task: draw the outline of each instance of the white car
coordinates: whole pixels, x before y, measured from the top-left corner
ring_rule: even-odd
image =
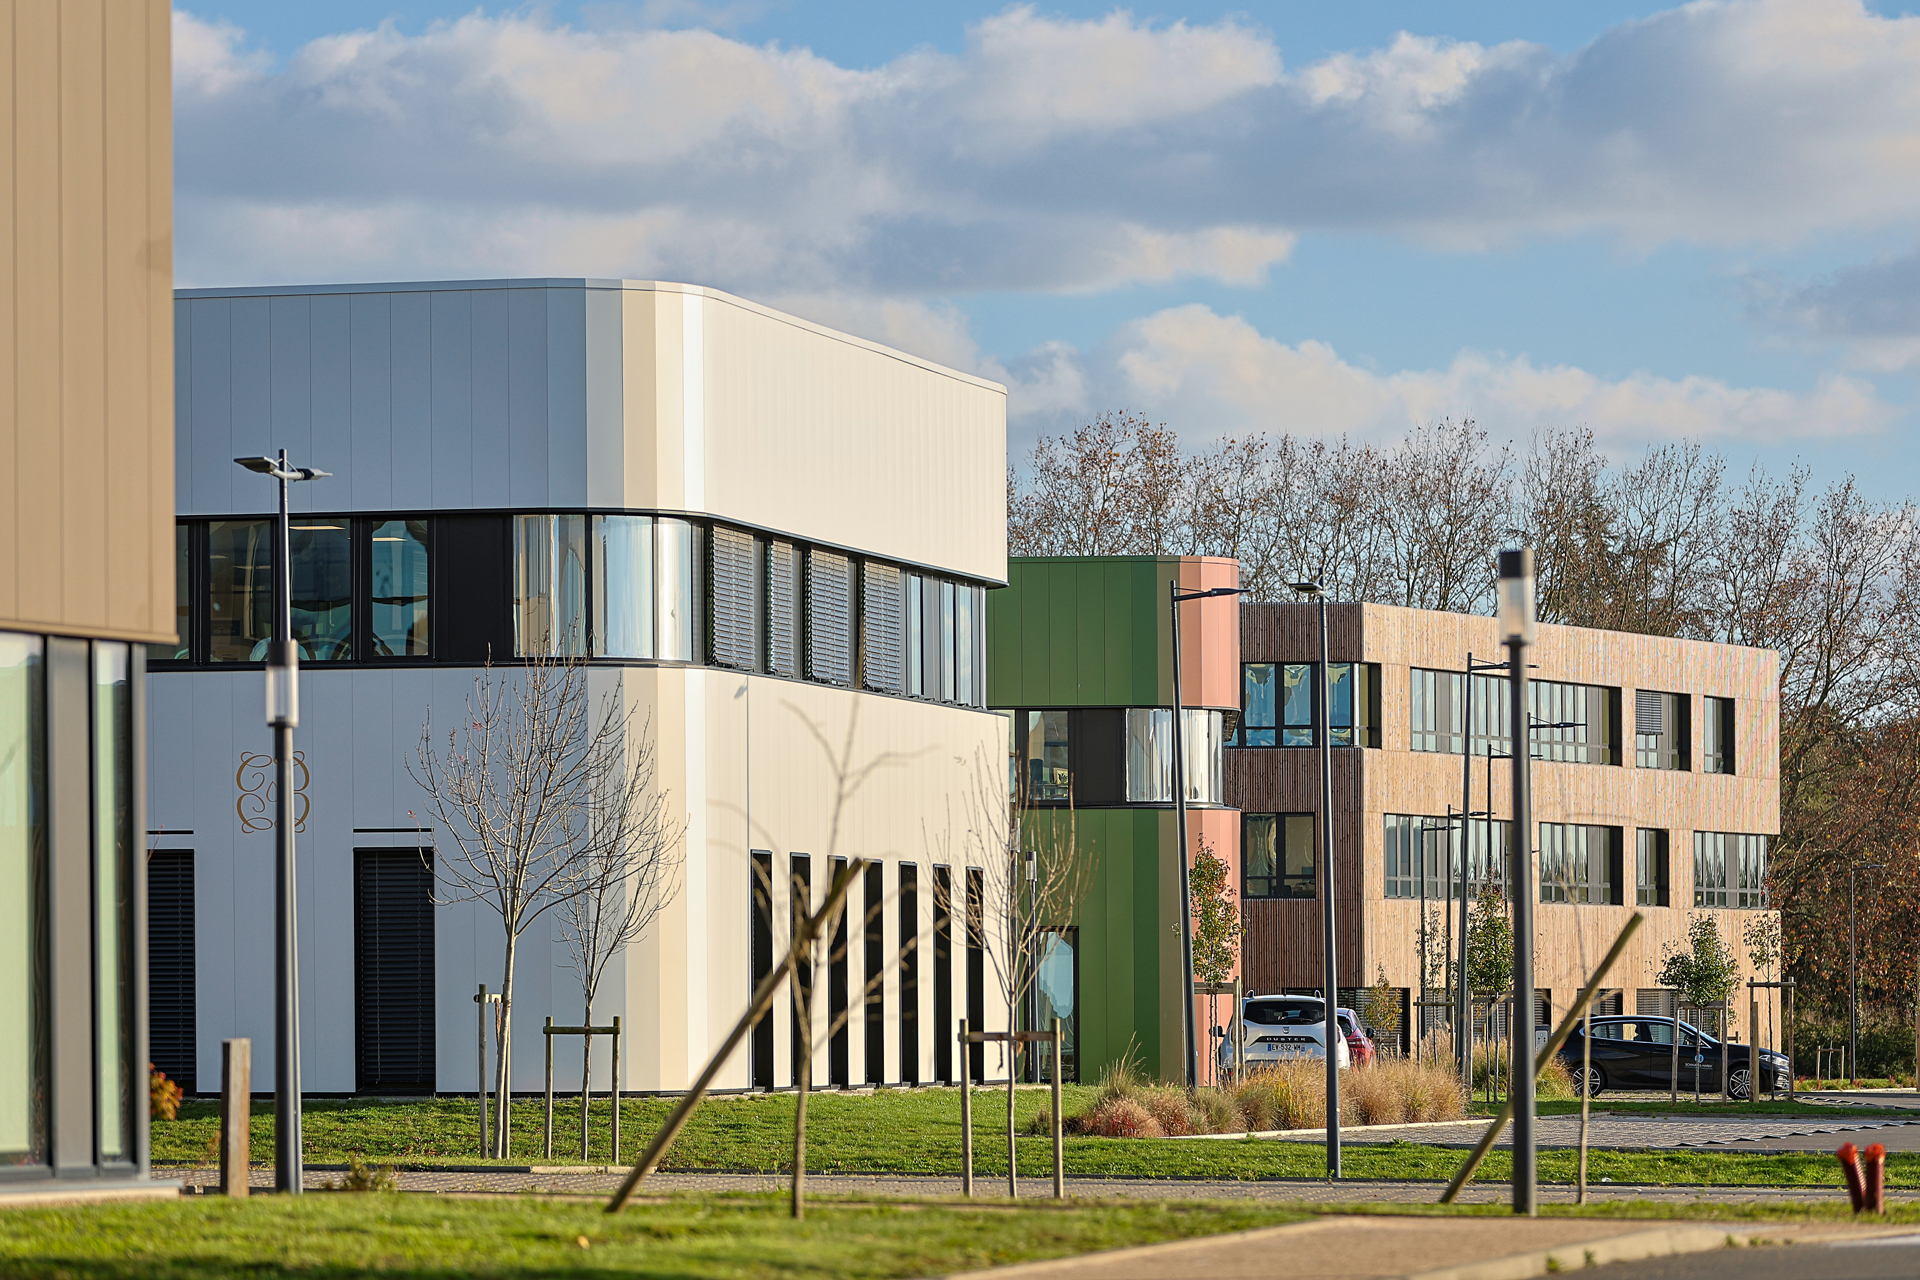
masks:
[[[1241,1022],[1243,1065],[1252,1068],[1291,1058],[1325,1059],[1325,1004],[1318,997],[1274,995],[1246,997]],[[1338,1036],[1335,1061],[1339,1070],[1351,1068],[1351,1055],[1344,1033]],[[1221,1041],[1220,1062],[1224,1069],[1232,1069],[1234,1048],[1230,1036]]]

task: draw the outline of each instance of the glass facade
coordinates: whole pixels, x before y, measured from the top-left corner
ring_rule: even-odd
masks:
[[[1243,815],[1242,895],[1243,899],[1310,899],[1316,895],[1315,822],[1312,813],[1265,814],[1251,813]]]
[[[1539,858],[1540,900],[1544,903],[1619,904],[1620,877],[1618,871],[1621,832],[1619,828],[1593,825],[1542,823],[1539,828]]]
[[[210,661],[264,661],[272,629],[273,592],[272,579],[272,521],[256,520],[210,521],[208,533]]]
[[[654,521],[646,516],[611,515],[594,517],[594,652],[600,656],[649,660],[655,656],[654,623]]]
[[[1018,712],[1014,730],[1018,738],[1017,749],[1023,764],[1024,802],[1032,804],[1068,802],[1072,799],[1072,779],[1069,760],[1069,734],[1070,712],[1062,710]]]
[[[1313,714],[1318,672],[1317,663],[1244,663],[1242,715],[1232,745],[1243,747],[1310,747],[1314,745]],[[1364,663],[1333,663],[1329,665],[1329,727],[1333,746],[1378,746],[1378,666]]]
[[[1702,700],[1703,706],[1702,741],[1702,771],[1711,774],[1731,775],[1736,771],[1735,748],[1735,699],[1705,695]]]
[[[423,657],[429,655],[429,564],[426,520],[385,520],[371,530],[370,563],[371,646],[375,657]]]
[[[1457,672],[1415,668],[1410,671],[1410,749],[1419,752],[1460,753],[1469,742],[1475,755],[1508,755],[1511,750],[1511,690],[1505,675]],[[1469,678],[1472,682],[1472,724],[1466,725],[1466,691]]]
[[[176,642],[172,644],[156,644],[148,646],[149,660],[184,660],[190,657],[191,633],[190,619],[193,599],[191,566],[192,562],[190,528],[185,524],[175,524],[175,575],[176,595],[175,608]]]
[[[1638,768],[1669,770],[1688,770],[1690,763],[1689,721],[1690,699],[1685,695],[1637,689],[1635,697],[1635,763]]]
[[[93,695],[94,806],[93,841],[96,1148],[100,1163],[129,1163],[135,1158],[135,1103],[146,1091],[137,1087],[135,1068],[134,932],[132,914],[133,838],[130,652],[126,644],[95,641]]]
[[[1770,906],[1767,884],[1769,865],[1769,836],[1714,832],[1694,832],[1694,907],[1761,909]]]
[[[49,958],[46,909],[47,807],[43,642],[37,637],[0,632],[0,1166],[46,1164],[47,1142]]]
[[[1635,905],[1664,907],[1670,905],[1669,856],[1669,833],[1662,829],[1639,828],[1636,833]]]
[[[1126,742],[1125,799],[1131,803],[1173,803],[1173,772],[1172,713],[1170,708],[1135,708],[1126,710],[1125,729]],[[1188,803],[1220,804],[1223,780],[1224,714],[1217,711],[1183,709],[1185,767]]]
[[[1443,815],[1385,814],[1383,897],[1416,899],[1422,896],[1422,875],[1426,876],[1426,898],[1446,896],[1449,884],[1458,887],[1458,821]],[[1511,840],[1511,822],[1474,818],[1468,826],[1467,874],[1470,895],[1485,891],[1504,893]]]
[[[292,637],[298,644],[302,662],[344,661],[352,658],[352,546],[349,522],[293,519],[288,527],[291,571],[290,613]]]
[[[586,639],[586,518],[579,515],[531,515],[514,517],[513,614],[516,648],[518,654],[584,654]]]

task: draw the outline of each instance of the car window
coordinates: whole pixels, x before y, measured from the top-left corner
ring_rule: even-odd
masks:
[[[1311,1025],[1324,1023],[1324,1005],[1318,1001],[1302,1000],[1258,1000],[1246,1002],[1245,1019],[1249,1024],[1264,1025]]]
[[[1633,1024],[1616,1021],[1604,1021],[1595,1024],[1593,1030],[1593,1038],[1597,1040],[1622,1041],[1632,1039],[1634,1028]]]
[[[1668,1022],[1647,1022],[1638,1024],[1640,1028],[1640,1039],[1661,1045],[1673,1045],[1673,1025]]]
[[[1343,1034],[1350,1036],[1357,1034],[1355,1023],[1347,1013],[1337,1013],[1336,1017]]]

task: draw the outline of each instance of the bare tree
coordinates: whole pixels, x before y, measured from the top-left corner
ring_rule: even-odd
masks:
[[[585,1026],[592,1026],[595,1000],[612,959],[641,937],[673,898],[683,860],[684,821],[677,820],[669,806],[667,793],[656,788],[656,751],[649,718],[623,745],[611,745],[588,762],[585,820],[592,837],[571,869],[574,884],[560,898],[560,927],[582,990]],[[580,1158],[587,1159],[593,1035],[583,1036]],[[620,1106],[618,1079],[609,1082],[614,1107]]]
[[[510,1144],[511,1017],[518,943],[525,932],[548,911],[574,895],[600,890],[609,861],[602,853],[611,828],[596,830],[590,816],[595,788],[617,772],[612,760],[623,759],[632,714],[609,696],[596,713],[589,704],[586,661],[575,655],[529,657],[523,665],[503,670],[488,662],[466,702],[463,722],[437,740],[430,717],[407,772],[425,792],[434,824],[436,877],[451,894],[442,901],[482,901],[498,915],[504,936],[503,976],[496,1022],[498,1107],[492,1143],[494,1158],[505,1158]],[[440,847],[442,832],[454,847]]]

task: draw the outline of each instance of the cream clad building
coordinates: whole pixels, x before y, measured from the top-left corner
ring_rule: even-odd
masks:
[[[333,478],[294,486],[292,609],[303,662],[297,810],[305,1085],[318,1093],[469,1091],[475,1086],[475,987],[501,982],[502,930],[485,907],[450,902],[418,852],[428,807],[405,767],[430,719],[442,732],[457,720],[488,656],[503,667],[552,640],[590,658],[592,690],[621,697],[655,735],[661,784],[684,831],[684,866],[669,909],[615,964],[593,1017],[623,1016],[626,1089],[682,1089],[726,1034],[789,935],[792,883],[817,904],[840,857],[878,859],[854,891],[843,958],[814,975],[819,1005],[845,1025],[816,1046],[812,1075],[822,1085],[952,1080],[958,1019],[1006,1023],[987,990],[980,883],[1000,836],[971,818],[981,765],[1004,754],[1005,720],[984,710],[984,590],[1005,582],[1005,389],[718,292],[681,284],[608,280],[518,280],[182,291],[176,301],[178,643],[152,655],[149,725],[154,1060],[203,1092],[216,1088],[220,1040],[248,1034],[271,1056],[273,827],[260,669],[270,619],[272,485],[231,460],[281,448]],[[578,1020],[580,992],[550,914],[521,942],[515,1003],[515,1088],[541,1086],[541,1019]],[[787,1087],[798,1052],[784,996],[719,1078],[723,1088]],[[579,1049],[557,1050],[561,1083],[578,1083]],[[844,774],[879,761],[835,813]],[[775,888],[771,902],[753,892],[756,863]]]

